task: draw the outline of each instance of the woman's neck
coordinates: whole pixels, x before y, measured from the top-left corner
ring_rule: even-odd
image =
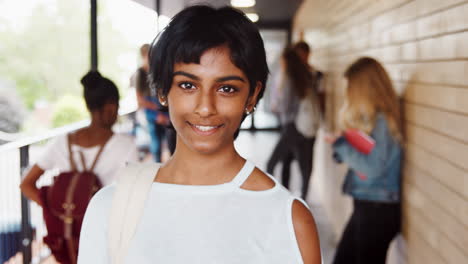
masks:
[[[95,122],[93,119],[90,124],[87,128],[87,130],[98,133],[109,134],[109,133],[113,133],[111,127],[100,124],[99,122]]]
[[[181,184],[188,185],[214,185],[228,182],[234,178],[243,166],[245,161],[236,151],[233,144],[215,153],[205,154],[194,151],[179,143],[173,156],[163,167],[160,174],[159,173],[156,181],[160,182]]]
[[[102,144],[108,140],[113,134],[112,130],[110,128],[101,126],[91,123],[89,126],[79,130],[74,133],[74,143],[80,146],[85,147],[91,147]]]

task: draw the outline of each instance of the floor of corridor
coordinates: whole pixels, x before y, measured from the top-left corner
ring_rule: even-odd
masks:
[[[261,169],[266,171],[266,164],[275,145],[279,138],[279,132],[256,132],[254,133],[242,131],[235,143],[236,148],[243,157],[253,162]],[[332,229],[322,206],[314,189],[314,175],[312,175],[310,185],[311,183],[308,196],[306,200],[312,211],[316,222],[319,234],[323,260],[324,264],[331,263],[335,250],[336,244]],[[301,177],[298,165],[296,161],[294,161],[291,167],[291,182],[290,184],[291,190],[295,195],[300,196]],[[281,163],[275,168],[274,175],[277,179],[280,179]],[[315,153],[319,155],[321,153]]]

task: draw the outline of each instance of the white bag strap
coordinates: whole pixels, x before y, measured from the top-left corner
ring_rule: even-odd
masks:
[[[157,172],[161,164],[155,163],[149,163],[147,164],[130,164],[120,172],[112,202],[110,214],[108,235],[109,247],[109,256],[112,264],[122,264],[127,254],[130,243],[135,233],[137,226],[142,215],[146,200]]]

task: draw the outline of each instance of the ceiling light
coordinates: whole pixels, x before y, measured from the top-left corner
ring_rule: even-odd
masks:
[[[231,0],[231,5],[235,7],[241,8],[245,8],[254,6],[256,3],[256,1],[254,0]]]
[[[246,15],[251,21],[255,23],[256,22],[260,19],[259,18],[258,14],[254,13],[246,13]]]

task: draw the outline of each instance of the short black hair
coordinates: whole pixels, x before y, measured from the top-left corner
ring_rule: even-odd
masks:
[[[269,73],[263,41],[255,24],[249,20],[243,12],[230,7],[223,7],[218,9],[204,5],[195,5],[187,8],[178,13],[161,33],[156,37],[151,46],[150,55],[150,83],[159,95],[166,97],[169,92],[173,78],[173,68],[176,63],[200,63],[200,58],[204,52],[212,48],[227,45],[230,51],[233,64],[244,72],[248,79],[250,88],[250,96],[254,92],[257,82],[262,83],[262,89],[259,94],[257,101],[262,97]]]
[[[93,111],[101,109],[107,103],[114,103],[118,104],[119,98],[119,93],[116,85],[110,80],[102,76],[99,72],[95,71],[90,71],[81,79],[81,83],[84,88],[84,96],[87,107],[89,111]]]

